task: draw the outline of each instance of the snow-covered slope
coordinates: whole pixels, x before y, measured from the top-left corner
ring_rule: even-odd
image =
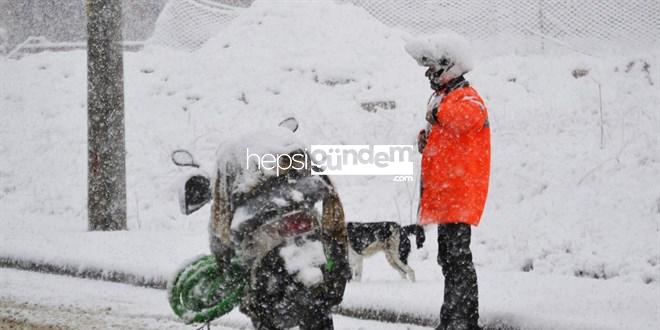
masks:
[[[404,52],[404,34],[384,26],[358,7],[330,2],[312,2],[289,6],[261,0],[235,20],[197,52],[190,54],[155,48],[125,55],[126,120],[129,226],[134,231],[168,231],[205,240],[208,206],[187,218],[179,214],[173,184],[180,173],[169,161],[169,153],[176,148],[189,148],[208,170],[213,167],[215,149],[224,138],[257,128],[274,127],[282,119],[294,115],[300,122],[299,138],[313,144],[412,144],[423,121],[429,91],[421,68]],[[481,57],[468,77],[485,99],[490,112],[493,146],[491,191],[482,225],[474,231],[473,248],[478,268],[615,279],[660,284],[660,74],[659,49],[649,53],[594,57],[581,54]],[[85,231],[86,139],[85,53],[79,52],[37,54],[20,60],[0,60],[0,251],[22,252],[17,237],[32,251],[49,247],[31,239],[56,232]],[[413,184],[393,182],[387,177],[336,177],[349,221],[393,220],[408,224],[416,210],[417,187]],[[395,101],[396,108],[365,112],[362,103]],[[434,263],[434,258],[419,259],[434,249],[432,232],[425,250],[412,256],[422,263]],[[588,72],[585,77],[575,78],[573,73]]]

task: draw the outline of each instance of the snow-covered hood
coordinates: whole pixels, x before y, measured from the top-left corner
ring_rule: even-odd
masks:
[[[444,58],[450,60],[453,64],[449,69],[446,74],[448,78],[456,78],[472,70],[474,66],[474,60],[470,50],[469,42],[460,35],[453,33],[438,33],[436,34],[419,36],[408,41],[405,46],[407,53],[417,61],[420,66],[428,66],[427,61],[422,60],[425,58],[432,62],[439,62]]]

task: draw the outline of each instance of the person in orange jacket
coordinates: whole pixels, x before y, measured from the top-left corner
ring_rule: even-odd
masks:
[[[418,147],[422,157],[421,196],[419,206],[419,224],[437,224],[438,236],[438,262],[445,278],[444,299],[440,314],[440,323],[436,329],[457,330],[480,329],[478,325],[478,295],[477,278],[470,249],[471,225],[478,226],[484,208],[488,190],[490,166],[490,133],[487,110],[481,97],[463,76],[472,68],[466,41],[459,36],[450,34],[425,37],[407,42],[405,49],[422,66],[427,67],[426,75],[434,92],[429,101],[426,115],[427,127],[418,134]]]

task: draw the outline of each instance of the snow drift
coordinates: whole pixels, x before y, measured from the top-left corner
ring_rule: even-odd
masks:
[[[178,244],[180,257],[203,252],[208,211],[202,210],[187,218],[179,214],[173,185],[180,170],[169,162],[169,153],[176,148],[189,148],[207,171],[212,170],[217,147],[227,137],[276,125],[283,119],[294,115],[300,123],[298,138],[311,144],[412,144],[421,126],[429,92],[422,69],[404,52],[404,34],[383,25],[357,6],[318,1],[290,6],[262,0],[230,23],[196,53],[187,54],[156,48],[126,54],[125,61],[129,226],[132,231],[167,231],[170,238],[162,244]],[[657,52],[597,57],[580,54],[481,57],[467,77],[484,97],[490,112],[493,149],[491,189],[482,225],[474,231],[473,246],[477,269],[516,271],[632,281],[657,285],[660,281],[660,184],[660,111],[660,63]],[[79,52],[38,54],[19,60],[0,60],[0,153],[0,227],[0,251],[7,255],[50,256],[73,259],[90,251],[104,249],[102,239],[85,239],[85,249],[70,238],[100,234],[86,232],[86,140],[85,53]],[[349,221],[414,221],[416,185],[395,182],[385,177],[336,177]],[[412,255],[413,266],[439,272],[434,260],[434,235],[432,231],[425,249]],[[119,257],[144,267],[170,259],[149,260],[127,252]],[[378,271],[365,268],[365,281]],[[368,106],[382,102],[392,107]]]

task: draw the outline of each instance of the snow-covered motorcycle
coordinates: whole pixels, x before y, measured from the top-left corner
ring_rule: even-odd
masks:
[[[218,151],[218,161],[213,175],[207,175],[198,169],[187,176],[180,194],[181,211],[189,215],[211,200],[211,216],[209,226],[211,256],[202,257],[184,267],[170,283],[170,302],[176,313],[188,322],[206,322],[229,311],[238,303],[242,312],[249,316],[257,329],[283,329],[297,326],[301,329],[333,329],[330,309],[341,301],[346,282],[351,277],[347,257],[347,238],[342,205],[331,181],[324,175],[311,175],[311,160],[303,145],[296,140],[291,130],[279,127],[265,132],[253,133],[222,144]],[[173,161],[180,166],[199,167],[188,152],[180,150],[173,153]],[[265,166],[261,162],[263,155],[273,155],[277,166]]]

